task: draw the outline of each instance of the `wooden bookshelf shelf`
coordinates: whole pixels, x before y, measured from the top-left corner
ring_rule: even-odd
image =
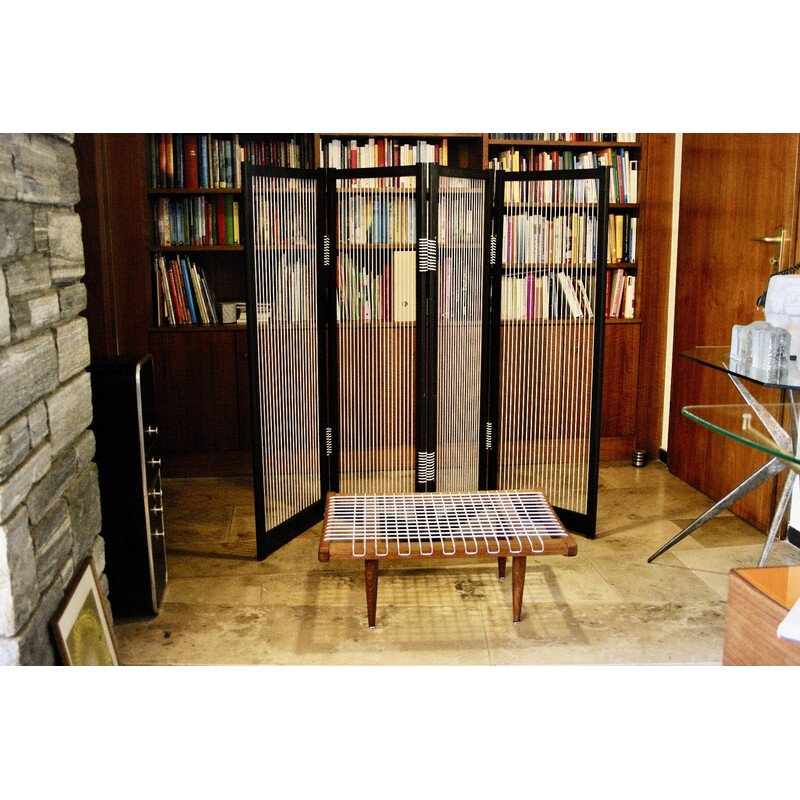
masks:
[[[205,333],[212,332],[228,332],[237,331],[246,332],[246,325],[237,323],[228,323],[224,324],[193,324],[152,326],[148,328],[148,333],[186,333],[201,332]]]
[[[148,188],[148,196],[188,196],[209,195],[224,194],[241,195],[241,188]]]
[[[176,253],[189,252],[199,253],[204,252],[242,252],[244,249],[243,245],[203,245],[195,246],[189,245],[167,246],[154,246],[150,246],[150,251],[154,253],[162,252],[167,253],[172,252]]]
[[[524,139],[488,139],[488,146],[515,147],[531,147],[541,149],[603,149],[610,148],[617,149],[621,148],[638,149],[642,146],[638,142],[616,141],[601,142],[593,141],[557,140]]]

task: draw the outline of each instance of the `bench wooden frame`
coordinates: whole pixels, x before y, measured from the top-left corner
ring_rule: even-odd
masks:
[[[430,558],[497,557],[499,578],[504,580],[507,558],[512,557],[513,623],[520,622],[527,556],[549,555],[575,556],[578,546],[561,523],[540,489],[528,492],[489,491],[462,493],[424,493],[404,495],[352,495],[329,493],[326,498],[324,518],[318,556],[321,563],[336,560],[363,560],[365,565],[365,585],[369,628],[375,628],[379,561]],[[439,524],[446,517],[446,525]]]

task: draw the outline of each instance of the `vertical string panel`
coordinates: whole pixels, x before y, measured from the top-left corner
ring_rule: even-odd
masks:
[[[414,491],[415,425],[414,417],[415,389],[416,273],[416,178],[369,178],[336,179],[337,231],[337,323],[340,450],[340,491],[346,493],[405,493]]]
[[[438,343],[436,431],[437,491],[473,491],[478,489],[480,446],[481,365],[484,361],[482,349],[484,228],[483,219],[486,197],[486,181],[481,179],[441,176],[439,187],[437,280],[438,284],[438,305],[436,319]]]
[[[260,442],[263,461],[263,487],[266,530],[270,530],[321,499],[321,480],[319,458],[319,403],[316,287],[318,279],[316,253],[316,218],[317,186],[314,179],[266,177],[254,177],[252,184],[254,284],[256,319],[248,322],[256,327],[259,396],[261,405]]]
[[[543,488],[553,505],[582,514],[587,513],[589,497],[588,481],[591,441],[591,419],[595,325],[593,303],[597,257],[598,180],[553,177],[505,181],[501,291],[499,448],[498,457],[498,488],[521,490]]]

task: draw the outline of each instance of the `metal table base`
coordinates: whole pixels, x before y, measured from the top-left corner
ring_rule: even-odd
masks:
[[[776,455],[660,548],[648,558],[648,564],[731,505],[775,476],[788,469],[790,473],[786,478],[768,530],[766,541],[757,566],[764,567],[787,510],[800,467]],[[759,403],[735,375],[729,374],[729,377],[749,406],[762,422],[775,443],[777,450],[800,457],[800,443],[782,427],[760,402]],[[790,398],[793,428],[796,434],[798,430],[798,405],[794,390],[787,390]]]

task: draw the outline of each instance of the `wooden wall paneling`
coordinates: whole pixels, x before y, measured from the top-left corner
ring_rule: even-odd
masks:
[[[163,424],[162,443],[165,453],[235,451],[239,449],[239,439],[235,331],[210,331],[166,329],[162,331],[151,331],[149,339],[155,371],[158,420]]]
[[[139,355],[147,352],[147,328],[152,317],[149,266],[146,160],[144,137],[138,134],[99,134],[77,134],[75,148],[79,171],[79,181],[82,199],[77,210],[81,213],[86,264],[86,281],[91,310],[87,310],[90,341],[95,355]]]
[[[601,425],[601,441],[616,438],[623,440],[618,442],[603,441],[601,445],[601,458],[611,459],[630,458],[634,446],[637,424],[637,385],[640,373],[640,324],[607,323],[605,328]]]
[[[637,385],[623,392],[624,401],[636,406],[635,419],[635,449],[645,449],[650,458],[658,458],[662,442],[662,435],[665,388],[666,344],[668,325],[668,305],[672,226],[675,146],[676,136],[672,133],[649,133],[642,135],[639,236],[636,316],[641,319]],[[607,337],[611,326],[606,326]]]
[[[81,220],[85,268],[84,282],[87,293],[87,307],[84,313],[88,323],[88,334],[92,356],[108,356],[116,353],[117,332],[116,311],[113,288],[113,271],[109,253],[110,249],[107,196],[105,181],[108,169],[103,137],[96,134],[75,134],[74,147],[78,169],[80,200],[76,207]]]
[[[250,451],[252,442],[250,412],[250,391],[248,359],[247,333],[243,325],[243,329],[234,333],[236,346],[236,373],[239,433],[239,450]]]
[[[727,376],[683,359],[679,354],[697,345],[729,345],[732,326],[764,318],[754,305],[774,268],[768,262],[773,253],[772,246],[751,240],[756,237],[771,236],[779,225],[795,231],[797,222],[797,190],[798,134],[685,134],[683,140],[681,198],[677,261],[673,369],[668,450],[669,468],[676,475],[716,501],[766,461],[766,457],[720,435],[702,431],[700,426],[681,415],[684,405],[743,402]],[[733,505],[732,510],[754,526],[766,531],[771,517],[776,486],[775,479]],[[748,384],[755,396],[765,402],[779,400],[779,392]]]

